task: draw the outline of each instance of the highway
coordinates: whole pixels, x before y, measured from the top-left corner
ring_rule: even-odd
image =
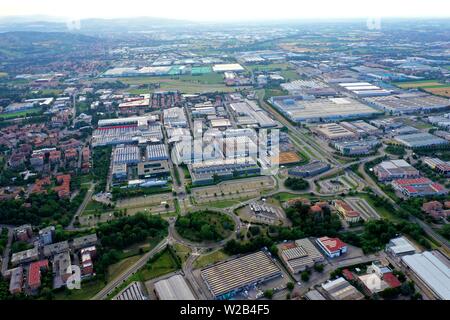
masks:
[[[145,266],[145,265],[149,259],[159,252],[165,249],[168,244],[168,237],[166,237],[154,248],[148,252],[143,255],[138,261],[113,280],[106,285],[101,291],[94,296],[91,300],[102,300],[106,299],[111,292],[112,292],[120,285],[140,269]]]

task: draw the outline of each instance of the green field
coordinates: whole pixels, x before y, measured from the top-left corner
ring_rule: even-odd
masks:
[[[84,282],[81,283],[81,289],[67,290],[56,293],[54,297],[55,300],[89,300],[102,289],[105,285],[104,281],[95,280]]]
[[[211,202],[206,205],[209,207],[222,208],[226,208],[237,204],[241,202],[242,201],[236,200],[225,200],[221,201]]]
[[[418,81],[398,82],[394,82],[393,84],[399,87],[404,89],[417,88],[428,88],[439,87],[443,85],[442,83],[437,80],[422,80]]]
[[[209,254],[203,255],[198,258],[195,262],[194,264],[194,268],[202,268],[217,262],[222,261],[228,258],[229,257],[223,250],[219,250]]]
[[[147,281],[177,270],[178,269],[177,264],[174,258],[168,250],[165,250],[161,256],[156,260],[148,264],[142,269],[138,273],[140,281]]]
[[[159,85],[159,88],[150,90],[150,91],[163,90],[178,90],[183,93],[190,94],[212,92],[234,92],[236,88],[226,86],[223,81],[223,75],[216,73],[208,73],[210,74],[197,75],[184,75],[169,77],[141,77],[119,78],[120,81],[130,85]],[[137,89],[132,89],[130,93],[138,94],[149,93],[148,89],[144,88],[139,88]]]
[[[32,115],[37,114],[41,112],[41,108],[39,107],[35,107],[37,108],[33,108],[21,111],[9,113],[4,113],[0,114],[0,121],[1,119],[5,120],[23,117],[26,117],[28,113],[29,114]]]

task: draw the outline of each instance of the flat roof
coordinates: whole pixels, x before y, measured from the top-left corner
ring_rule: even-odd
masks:
[[[235,259],[214,265],[201,271],[202,276],[213,294],[216,297],[255,283],[273,277],[280,275],[281,271],[275,263],[262,251],[258,251],[258,252],[240,257]]]
[[[175,275],[170,278],[158,281],[154,284],[155,290],[160,300],[196,300],[191,290],[188,286],[184,278],[180,275]]]
[[[450,300],[450,269],[448,260],[436,251],[431,252],[428,251],[418,254],[409,255],[402,257],[403,262],[408,265],[420,279],[430,287],[439,298],[443,300]]]

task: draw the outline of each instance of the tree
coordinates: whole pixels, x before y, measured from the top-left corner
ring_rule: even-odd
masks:
[[[310,275],[311,274],[307,271],[304,271],[301,273],[301,277],[302,281],[306,282],[309,281]]]
[[[295,284],[292,282],[288,282],[287,284],[287,288],[290,292],[291,291],[294,289]]]
[[[271,289],[264,291],[264,297],[266,297],[268,299],[272,299],[273,297],[274,292],[272,291],[274,290]]]
[[[323,272],[324,268],[324,265],[322,264],[315,264],[314,266],[314,270],[316,270],[318,272]]]

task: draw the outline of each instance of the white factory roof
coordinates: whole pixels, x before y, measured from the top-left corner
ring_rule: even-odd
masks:
[[[450,300],[450,269],[448,261],[444,261],[445,257],[438,257],[439,253],[428,251],[420,254],[408,255],[401,258],[414,272],[418,277],[430,287],[439,298],[445,300]]]
[[[154,286],[160,300],[196,300],[192,292],[188,286],[184,278],[180,275],[175,275],[171,277],[157,282],[156,282]]]
[[[217,64],[213,66],[213,71],[216,72],[235,71],[242,71],[245,69],[239,64]]]
[[[404,237],[399,237],[391,240],[389,244],[389,247],[392,252],[397,255],[404,253],[415,251],[416,249],[409,240]]]

